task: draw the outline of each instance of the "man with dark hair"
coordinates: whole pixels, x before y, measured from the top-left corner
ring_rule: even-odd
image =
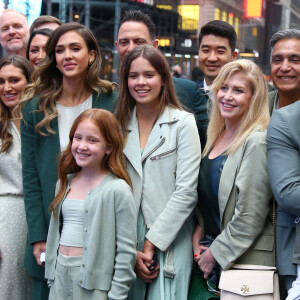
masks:
[[[208,86],[212,84],[214,80],[217,76],[222,66],[231,61],[236,59],[238,53],[235,51],[237,36],[233,26],[226,22],[218,20],[213,21],[209,22],[202,27],[199,36],[199,62],[200,68],[204,74],[204,81],[202,86],[206,91]]]
[[[58,27],[63,24],[63,22],[55,17],[53,16],[46,15],[42,15],[34,20],[30,27],[30,36],[35,30],[46,28],[54,30]]]
[[[158,41],[156,38],[156,26],[150,16],[138,10],[128,10],[130,11],[125,11],[121,18],[118,31],[116,46],[121,62],[127,54],[131,50],[138,45],[148,44],[158,48]],[[184,107],[195,114],[198,129],[200,137],[202,150],[204,148],[206,140],[206,133],[208,121],[207,110],[207,100],[205,97],[201,97],[201,93],[196,83],[188,80],[173,78],[176,94],[179,100]]]

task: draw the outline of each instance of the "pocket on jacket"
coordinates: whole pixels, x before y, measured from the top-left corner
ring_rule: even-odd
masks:
[[[273,249],[274,240],[273,235],[267,234],[266,234],[259,236],[259,237],[254,243],[251,248],[255,249],[256,250],[272,251]]]

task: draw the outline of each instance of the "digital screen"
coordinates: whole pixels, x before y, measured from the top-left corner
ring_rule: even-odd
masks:
[[[261,18],[262,16],[262,0],[244,0],[244,7],[246,11],[246,18]]]

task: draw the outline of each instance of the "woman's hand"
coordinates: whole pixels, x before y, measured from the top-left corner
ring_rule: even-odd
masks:
[[[200,225],[197,225],[192,237],[193,247],[194,261],[197,262],[198,262],[200,258],[200,254],[205,250],[206,250],[206,247],[199,245],[199,240],[202,239],[203,235],[203,233],[202,229]]]
[[[41,253],[46,251],[46,241],[40,241],[35,243],[34,242],[33,249],[33,255],[35,256],[37,263],[39,266],[43,266],[40,261],[40,255]]]
[[[153,262],[152,258],[154,257],[139,251],[137,251],[137,259],[135,267],[135,271],[136,275],[147,283],[151,283],[158,275],[159,269],[159,264],[153,271],[149,271],[147,267],[148,266]]]
[[[211,273],[215,265],[216,261],[209,248],[203,246],[201,246],[205,248],[205,252],[203,252],[200,256],[198,263],[199,267],[203,272],[204,273],[204,277],[206,280]]]
[[[153,244],[148,240],[146,239],[144,243],[143,249],[143,253],[152,258],[153,258],[155,251],[156,248],[154,244]]]

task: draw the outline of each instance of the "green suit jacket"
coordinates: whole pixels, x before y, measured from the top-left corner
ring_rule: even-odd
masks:
[[[177,97],[183,106],[186,110],[193,113],[195,117],[198,130],[200,138],[201,145],[201,149],[203,150],[206,142],[206,137],[209,118],[208,117],[207,107],[208,97],[205,93],[203,89],[199,88],[195,82],[188,80],[176,78],[172,77]]]
[[[50,126],[57,133],[46,136],[42,136],[36,132],[35,127],[43,118],[42,112],[37,112],[38,108],[38,96],[35,97],[23,105],[23,119],[21,123],[21,140],[22,162],[23,185],[24,191],[25,208],[28,227],[27,245],[25,256],[25,267],[29,274],[37,278],[44,279],[44,268],[37,265],[35,257],[33,255],[33,243],[40,241],[45,241],[47,238],[48,228],[50,220],[50,215],[48,209],[49,205],[54,199],[55,189],[55,185],[58,179],[58,171],[57,164],[60,152],[60,146],[57,117],[51,121]],[[92,108],[101,108],[113,111],[116,104],[115,98],[117,93],[115,91],[107,94],[101,92],[98,97],[97,93],[93,93]]]
[[[299,125],[300,109],[300,101],[295,102],[274,112],[271,119],[268,130],[268,169],[273,192],[278,204],[277,213],[276,233],[277,237],[277,264],[281,275],[289,275],[296,276],[297,272],[296,265],[292,264],[292,259],[295,242],[296,229],[295,228],[295,218],[300,216],[300,129]]]

